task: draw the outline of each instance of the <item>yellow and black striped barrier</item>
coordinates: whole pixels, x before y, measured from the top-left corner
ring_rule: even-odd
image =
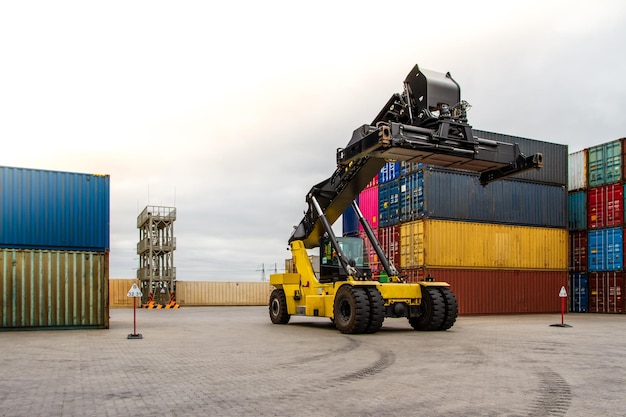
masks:
[[[181,307],[174,301],[171,301],[167,304],[166,305],[155,303],[154,301],[150,301],[148,304],[142,305],[142,308],[151,309],[177,309]]]

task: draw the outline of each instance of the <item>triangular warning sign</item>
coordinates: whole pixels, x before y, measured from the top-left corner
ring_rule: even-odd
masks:
[[[142,293],[140,289],[138,288],[137,284],[134,283],[129,291],[127,295],[129,297],[142,297]]]
[[[565,288],[563,285],[560,290],[559,297],[564,298],[568,297],[567,296],[567,293]]]

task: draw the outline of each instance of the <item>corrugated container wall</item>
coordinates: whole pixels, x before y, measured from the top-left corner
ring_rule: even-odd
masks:
[[[521,179],[536,182],[540,182],[568,186],[568,149],[567,145],[563,145],[520,137],[497,133],[474,129],[474,135],[481,138],[489,139],[509,143],[517,143],[521,151],[526,155],[534,154],[539,152],[543,154],[543,168],[536,170],[531,170],[511,176],[514,179]]]
[[[393,181],[399,178],[401,170],[400,162],[387,162],[380,171],[378,175],[378,184],[380,185],[388,182]]]
[[[588,270],[588,238],[587,231],[571,231],[569,234],[569,267],[570,271],[583,272]]]
[[[595,229],[622,226],[624,219],[623,205],[624,201],[624,189],[622,184],[611,184],[589,189],[587,193],[587,225],[589,229]]]
[[[568,263],[568,231],[564,229],[540,228],[536,227],[437,220],[421,220],[402,224],[400,231],[401,247],[400,268],[414,268],[418,267],[439,268],[553,270],[567,271]]]
[[[568,195],[568,226],[569,230],[585,230],[587,227],[587,193],[583,191],[579,191],[577,192],[570,192]]]
[[[623,228],[610,228],[608,229],[589,230],[588,235],[588,271],[592,272],[607,271],[620,271],[623,267]]]
[[[460,315],[495,314],[544,313],[555,313],[560,312],[561,304],[558,294],[562,286],[567,286],[568,276],[567,271],[481,270],[462,269],[428,269],[427,273],[437,280],[449,283],[457,298]],[[405,271],[414,278],[425,274],[421,269],[413,271]]]
[[[0,248],[12,248],[103,252],[109,249],[109,176],[6,167],[0,167]]]
[[[358,216],[352,207],[348,207],[342,215],[342,231],[344,236],[349,236],[354,237],[358,236],[360,222],[359,224]],[[358,203],[358,197],[357,199],[357,205]]]
[[[597,187],[608,184],[612,184],[620,181],[622,177],[622,145],[621,140],[614,141],[588,148],[588,187]]]
[[[371,228],[376,229],[379,227],[378,222],[378,208],[379,194],[378,185],[364,189],[359,196],[359,208],[361,212]],[[359,223],[359,231],[363,230],[362,226]]]
[[[395,225],[399,223],[399,180],[395,179],[381,184],[379,180],[378,191],[378,211],[379,227],[385,227]]]
[[[587,150],[585,149],[568,155],[568,191],[574,191],[583,190],[587,188]]]
[[[564,228],[568,227],[567,208],[568,193],[565,186],[510,180],[496,181],[485,186],[480,184],[479,174],[455,171],[433,166],[424,166],[423,168],[403,179],[405,187],[400,190],[401,217],[405,222],[423,218],[442,219],[476,222],[499,223],[547,227]]]
[[[616,271],[612,272],[589,273],[589,308],[590,312],[607,313],[620,313],[624,311],[623,288],[624,288],[623,275],[622,271]]]
[[[32,328],[109,328],[109,305],[108,294],[109,284],[108,253],[9,249],[0,249],[0,327],[9,329]]]
[[[589,303],[588,296],[588,281],[587,274],[582,272],[576,272],[574,273],[570,273],[569,289],[568,294],[571,312],[587,312]]]

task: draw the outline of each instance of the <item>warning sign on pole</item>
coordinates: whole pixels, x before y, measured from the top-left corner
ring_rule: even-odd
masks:
[[[142,339],[142,335],[137,333],[136,328],[136,299],[142,297],[142,293],[135,282],[132,286],[128,292],[127,296],[133,298],[133,333],[128,335],[128,339]]]
[[[559,324],[553,324],[549,326],[560,327],[573,327],[569,325],[564,323],[565,302],[567,297],[567,294],[565,286],[562,286],[559,293],[559,296],[561,300],[561,323]]]
[[[140,289],[138,288],[137,284],[134,283],[129,291],[127,295],[129,297],[142,297],[142,293]]]

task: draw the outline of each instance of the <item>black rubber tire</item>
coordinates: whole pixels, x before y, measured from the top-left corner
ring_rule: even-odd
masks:
[[[379,290],[375,287],[367,287],[366,290],[370,306],[369,322],[364,332],[370,334],[375,333],[382,327],[385,317],[385,309],[384,300]]]
[[[445,316],[439,330],[447,330],[451,328],[454,324],[457,318],[458,314],[458,303],[454,293],[449,287],[439,287],[439,290],[442,295],[445,307]]]
[[[277,324],[287,324],[290,319],[290,315],[288,312],[285,293],[282,289],[274,289],[270,295],[269,306],[269,313],[272,323]]]
[[[333,312],[336,327],[341,333],[348,334],[358,334],[364,332],[370,320],[370,308],[368,296],[364,288],[351,286],[346,284],[341,286],[338,290],[335,296]]]
[[[420,307],[421,313],[419,317],[411,317],[408,319],[410,324],[414,330],[423,331],[433,331],[440,330],[443,324],[445,316],[445,305],[442,294],[437,287],[422,287],[422,302]]]

